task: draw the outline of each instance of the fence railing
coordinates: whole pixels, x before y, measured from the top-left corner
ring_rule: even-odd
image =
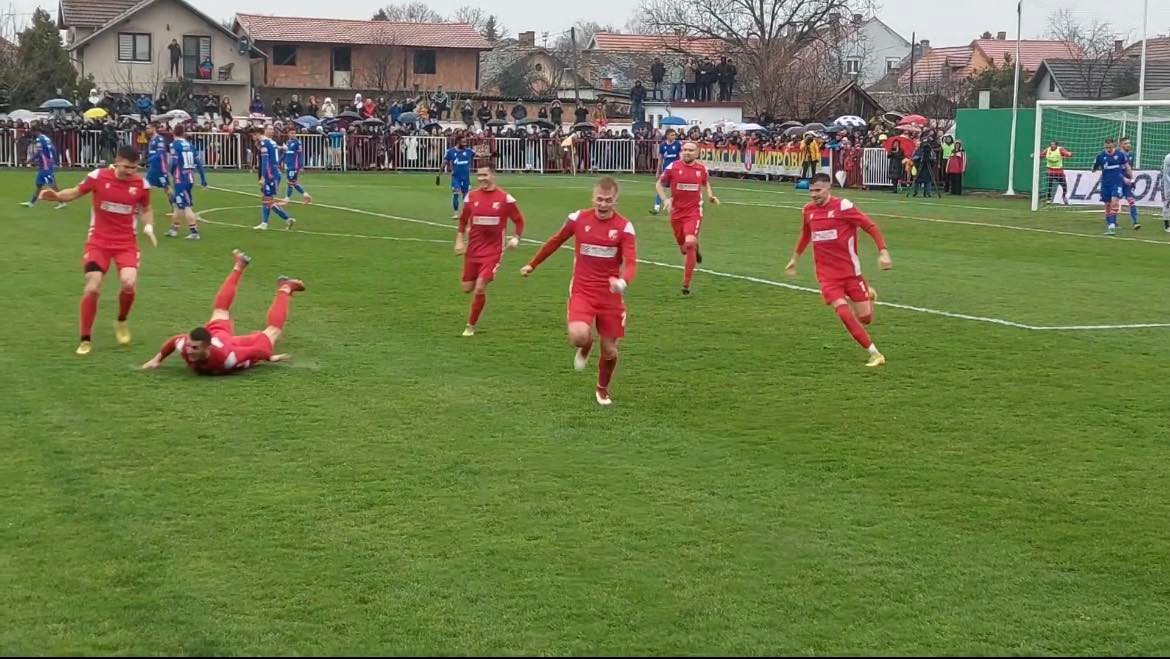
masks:
[[[464,140],[476,152],[476,166],[491,163],[498,171],[544,173],[657,173],[659,169],[658,141],[623,139],[561,139],[487,136]],[[445,167],[445,153],[455,142],[446,136],[412,136],[336,133],[297,135],[302,145],[304,168],[315,170],[369,170],[442,171]],[[803,174],[805,155],[790,149],[765,149],[702,145],[698,157],[712,172],[732,175],[795,178]],[[138,131],[118,131],[54,130],[47,133],[57,147],[60,167],[93,167],[110,162],[118,144],[133,144],[145,158],[146,138]],[[844,171],[846,186],[889,187],[887,152],[882,148],[865,148],[845,152],[825,151],[814,169],[834,175]],[[255,141],[239,133],[199,132],[186,134],[208,169],[256,169],[258,155]],[[0,166],[23,166],[31,160],[34,135],[26,129],[0,129]]]

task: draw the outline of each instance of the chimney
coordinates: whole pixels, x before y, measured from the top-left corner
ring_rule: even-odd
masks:
[[[840,13],[836,12],[831,12],[828,17],[830,26],[835,29],[840,27],[841,19]]]
[[[930,40],[928,39],[923,39],[921,40],[920,41],[920,45],[923,50],[929,49],[930,45]]]
[[[864,21],[863,16],[864,15],[856,13],[852,15],[852,20],[854,24],[860,24]]]
[[[1006,40],[1007,35],[1006,31],[999,31],[996,35],[996,40],[1002,41]]]
[[[535,47],[535,31],[526,31],[518,34],[518,46],[525,47],[531,48]]]
[[[1124,49],[1124,40],[1120,39],[1116,39],[1114,42],[1114,51],[1118,53],[1122,52]]]

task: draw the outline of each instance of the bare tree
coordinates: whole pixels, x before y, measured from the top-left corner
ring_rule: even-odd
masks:
[[[1089,23],[1082,23],[1069,9],[1058,9],[1048,17],[1048,37],[1069,43],[1067,59],[1074,60],[1077,81],[1083,88],[1089,99],[1099,99],[1115,94],[1112,83],[1114,79],[1122,75],[1130,64],[1119,46],[1123,36],[1115,30],[1111,24],[1094,20]]]
[[[451,15],[450,21],[456,23],[464,23],[469,24],[474,28],[490,42],[498,40],[500,36],[507,33],[507,29],[493,14],[489,14],[479,7],[471,5],[463,5]]]
[[[414,23],[440,23],[445,22],[444,18],[425,3],[417,1],[386,5],[373,16],[373,20]]]
[[[579,20],[573,25],[576,29],[576,44],[579,51],[584,49],[588,46],[594,35],[599,32],[615,32],[617,31],[612,24],[602,25],[594,21],[587,21]],[[554,50],[567,53],[571,52],[571,37],[567,32],[558,37],[554,45]]]
[[[711,39],[722,42],[728,55],[735,59],[740,72],[737,84],[757,115],[776,114],[786,106],[792,106],[791,96],[803,89],[808,90],[809,81],[800,79],[801,74],[819,66],[825,54],[809,50],[817,43],[830,43],[841,36],[831,27],[838,17],[867,12],[870,0],[643,0],[640,11],[648,28],[658,34]]]
[[[365,89],[374,89],[380,92],[391,92],[404,88],[406,81],[406,57],[404,49],[400,47],[396,36],[391,35],[379,35],[377,44],[365,47],[370,55],[362,60],[366,64],[354,72],[353,86]]]

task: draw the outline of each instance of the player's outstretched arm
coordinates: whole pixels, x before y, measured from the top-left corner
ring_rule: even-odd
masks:
[[[57,191],[47,188],[41,191],[40,195],[40,199],[65,203],[70,202],[75,200],[83,195],[79,187],[73,187]]]
[[[158,368],[161,364],[175,349],[178,340],[183,335],[176,335],[168,340],[160,349],[158,353],[147,362],[142,365],[142,370],[152,370]]]
[[[144,208],[139,212],[138,219],[142,224],[143,230],[154,247],[157,247],[157,238],[154,229],[154,221],[153,210],[149,206]]]

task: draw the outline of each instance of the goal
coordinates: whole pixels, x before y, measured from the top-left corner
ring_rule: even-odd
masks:
[[[1095,158],[1102,150],[1105,139],[1131,138],[1132,146],[1130,153],[1135,176],[1133,189],[1138,207],[1159,208],[1163,206],[1160,173],[1163,160],[1170,151],[1170,101],[1038,101],[1036,105],[1033,159],[1031,209],[1035,211],[1058,205],[1099,205],[1098,194],[1099,173],[1091,172]],[[1050,175],[1044,153],[1054,139],[1069,155],[1063,157],[1063,176]]]

